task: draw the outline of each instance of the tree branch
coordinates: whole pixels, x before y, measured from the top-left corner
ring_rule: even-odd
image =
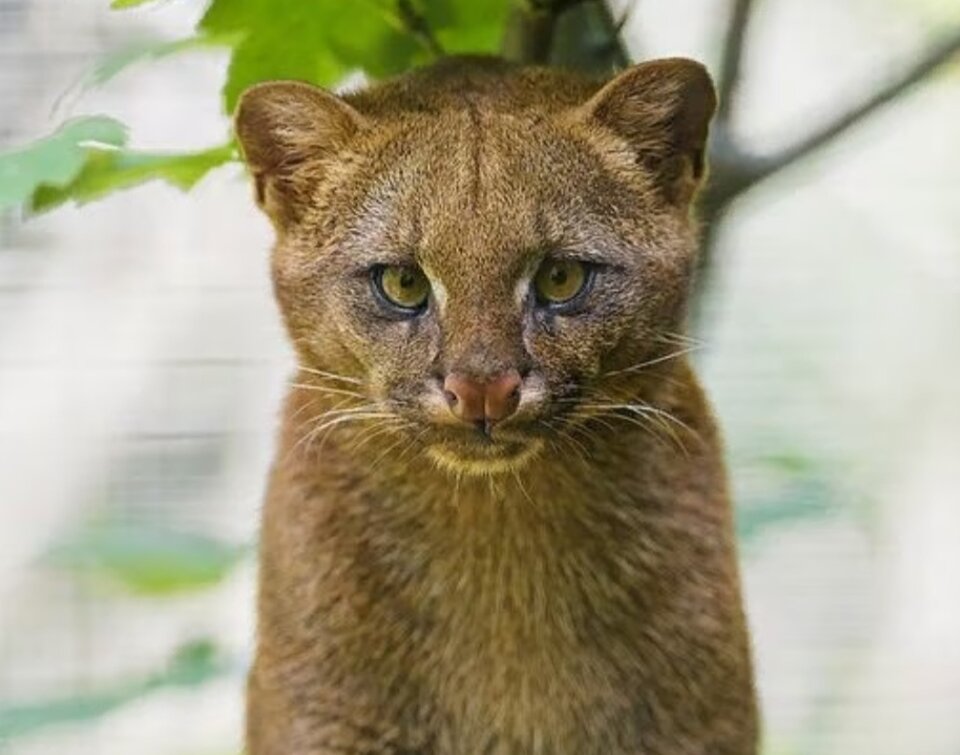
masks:
[[[507,59],[521,63],[542,65],[548,63],[552,46],[556,22],[558,15],[548,9],[529,5],[514,8],[508,21],[501,52]]]
[[[558,18],[569,8],[586,0],[526,0],[515,8],[509,21],[504,43],[504,53],[506,57],[521,63],[543,65],[549,62]]]
[[[620,20],[615,20],[607,0],[600,0],[598,13],[602,27],[607,37],[607,41],[596,50],[596,54],[600,63],[607,65],[607,72],[624,68],[631,64],[631,58],[622,39],[621,33],[636,7],[638,0],[632,0],[622,14]]]
[[[502,50],[505,57],[518,62],[537,65],[552,64],[583,70],[592,73],[608,73],[615,68],[623,68],[629,61],[619,36],[620,27],[614,20],[605,0],[527,0],[515,8],[508,23]]]
[[[737,88],[740,82],[743,56],[745,50],[746,34],[752,13],[754,0],[732,0],[733,4],[731,9],[722,47],[722,59],[718,85],[718,119],[725,123],[729,123]]]
[[[437,58],[441,57],[445,54],[445,50],[436,37],[428,21],[414,6],[411,0],[397,0],[397,9],[400,20],[406,29]]]
[[[717,230],[733,199],[761,181],[819,150],[862,122],[884,105],[901,95],[960,52],[960,27],[928,47],[910,66],[891,79],[846,108],[822,126],[772,155],[758,156],[745,151],[733,136],[726,120],[718,120],[711,133],[710,155],[711,175],[699,202],[699,212],[704,230],[699,261],[696,290],[691,313],[691,322],[695,330],[702,320],[703,292],[711,287],[715,275],[714,264]],[[726,72],[737,69],[740,64],[739,59]],[[741,6],[749,5],[749,0],[737,0]]]
[[[960,52],[960,28],[957,28],[927,48],[914,62],[887,82],[846,108],[820,127],[772,155],[748,158],[743,170],[743,178],[736,183],[735,190],[727,199],[732,199],[735,195],[800,160],[816,152],[865,120],[875,112],[921,81]]]

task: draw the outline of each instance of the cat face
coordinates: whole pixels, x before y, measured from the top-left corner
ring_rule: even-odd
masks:
[[[595,401],[600,389],[627,391],[631,368],[677,347],[666,335],[679,329],[695,251],[687,207],[702,170],[702,151],[713,91],[698,65],[670,62],[671,71],[632,69],[595,93],[578,79],[566,95],[507,106],[487,93],[442,96],[430,107],[390,107],[361,98],[353,105],[306,85],[263,84],[242,100],[237,131],[256,181],[258,198],[278,229],[273,269],[277,298],[307,378],[350,389],[380,413],[398,416],[439,466],[460,473],[490,474],[515,469],[542,451],[559,423]],[[703,121],[698,131],[686,122],[692,118]],[[320,373],[349,378],[340,383]]]

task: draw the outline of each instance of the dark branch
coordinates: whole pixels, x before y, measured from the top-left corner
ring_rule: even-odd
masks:
[[[546,64],[549,60],[558,15],[550,10],[529,5],[514,8],[508,21],[502,48],[503,56],[516,62],[532,64]]]
[[[728,124],[738,86],[740,81],[747,29],[752,13],[754,0],[732,0],[733,3],[723,42],[721,67],[718,83],[718,119]]]
[[[720,119],[712,131],[710,149],[711,174],[709,183],[700,199],[699,206],[704,234],[699,262],[696,292],[691,320],[695,328],[701,318],[703,292],[711,287],[716,273],[714,262],[717,230],[733,199],[759,182],[817,151],[866,119],[884,105],[901,95],[960,52],[960,27],[932,45],[911,65],[887,82],[845,109],[824,125],[773,155],[757,156],[744,151],[733,137],[727,122]]]
[[[437,39],[427,20],[414,6],[411,0],[397,0],[397,8],[400,19],[408,31],[436,57],[441,57],[446,53]]]
[[[957,28],[932,45],[917,58],[913,64],[897,74],[890,80],[845,109],[825,124],[772,155],[756,157],[746,166],[746,179],[738,192],[812,154],[862,122],[875,112],[921,81],[960,52],[960,28]]]
[[[612,69],[622,67],[629,62],[619,36],[620,29],[603,0],[527,0],[514,9],[508,23],[503,45],[503,55],[509,59],[528,64],[551,64],[579,69],[592,73],[609,73]]]
[[[616,21],[607,3],[602,0],[589,0],[571,8],[557,19],[550,59],[552,65],[581,71],[591,76],[606,77],[628,65],[630,61],[620,36],[626,16]]]
[[[632,0],[623,13],[620,19],[615,21],[607,2],[600,0],[600,16],[609,38],[605,45],[598,51],[598,55],[607,62],[615,69],[623,69],[631,63],[631,58],[623,41],[621,34],[636,6],[638,0]]]

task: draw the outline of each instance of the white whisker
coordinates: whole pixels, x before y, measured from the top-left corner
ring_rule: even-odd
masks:
[[[698,345],[692,345],[670,353],[621,369],[607,372],[601,377],[609,377],[629,373],[637,372],[650,367],[670,360],[675,359],[698,350],[702,346]]]
[[[344,395],[364,399],[370,398],[363,394],[357,392],[339,388],[336,388],[320,385],[292,382],[287,384],[291,387],[305,390],[336,395]]]
[[[298,369],[313,375],[326,378],[332,380],[336,380],[357,385],[364,385],[363,381],[356,378],[350,377],[313,368],[307,367],[301,364],[298,364]]]

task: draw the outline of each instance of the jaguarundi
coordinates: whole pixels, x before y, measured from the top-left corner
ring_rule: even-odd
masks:
[[[705,144],[717,97],[705,68],[684,58],[639,63],[605,82],[554,69],[516,66],[493,58],[455,57],[342,97],[300,82],[263,83],[246,91],[237,109],[236,131],[261,206],[276,229],[271,271],[277,300],[297,357],[263,513],[257,647],[248,689],[249,755],[752,755],[758,750],[756,702],[721,445],[711,412],[687,358],[691,341],[681,333],[698,249],[694,201],[705,175]]]

